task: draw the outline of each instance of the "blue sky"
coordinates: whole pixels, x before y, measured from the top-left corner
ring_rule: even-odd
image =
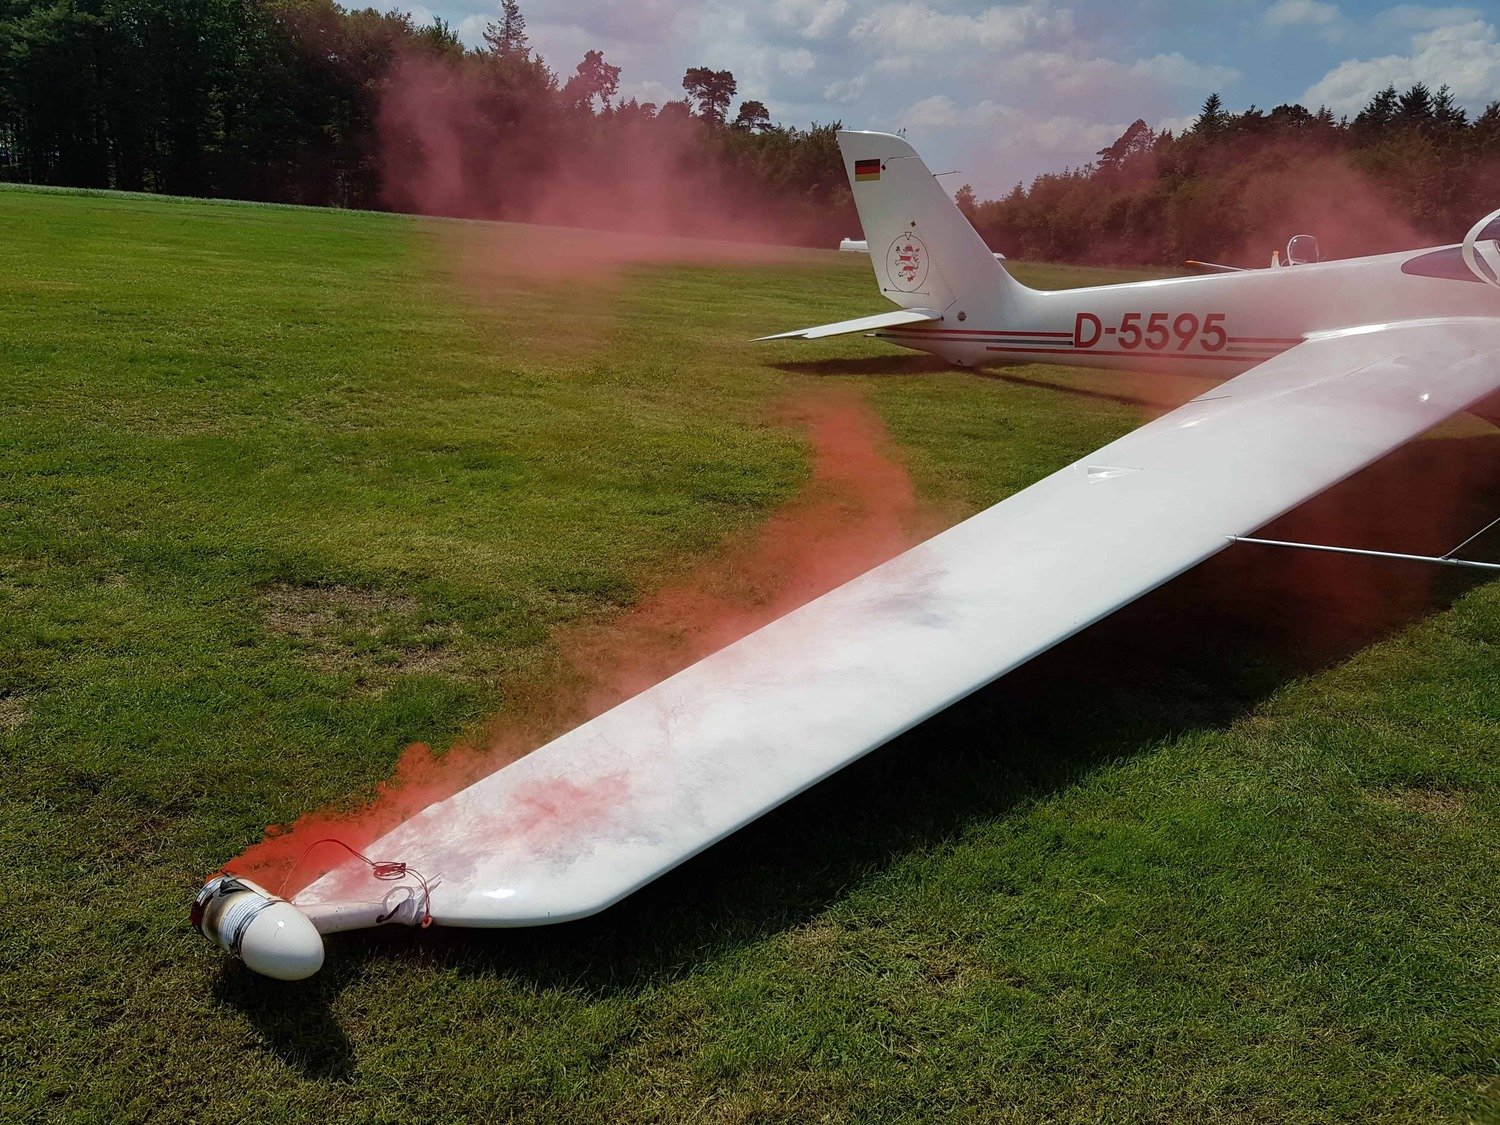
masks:
[[[622,69],[622,93],[655,102],[681,97],[680,78],[689,65],[731,69],[739,80],[739,97],[763,100],[777,121],[794,124],[840,120],[849,128],[904,129],[935,169],[957,168],[984,194],[998,194],[1042,171],[1085,163],[1137,117],[1176,128],[1191,120],[1206,94],[1217,89],[1231,108],[1295,101],[1351,113],[1385,84],[1446,83],[1473,112],[1500,96],[1500,0],[1464,5],[1395,4],[1362,0],[1151,0],[1133,4],[1098,0],[1028,0],[991,4],[932,0],[521,0],[533,45],[554,68],[569,74],[586,49],[597,48]],[[420,19],[441,15],[472,45],[498,10],[498,0],[430,0],[407,6]]]

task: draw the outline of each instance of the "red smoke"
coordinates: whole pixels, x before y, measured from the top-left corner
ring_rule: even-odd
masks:
[[[1318,236],[1325,259],[1357,257],[1457,241],[1485,206],[1456,199],[1414,201],[1402,177],[1360,151],[1342,151],[1336,142],[1273,141],[1252,137],[1216,139],[1210,146],[1193,148],[1180,141],[1165,154],[1142,155],[1114,174],[1082,172],[1040,176],[1027,192],[976,205],[976,226],[1011,256],[1105,264],[1181,264],[1186,258],[1261,268],[1298,233]],[[1458,224],[1446,216],[1456,211],[1470,218]],[[1445,197],[1455,193],[1442,184]]]
[[[620,283],[631,268],[669,263],[787,263],[795,242],[833,246],[843,221],[849,232],[858,228],[851,214],[840,221],[827,205],[777,194],[724,155],[725,131],[716,134],[681,106],[657,113],[630,104],[596,113],[505,85],[535,80],[525,60],[485,58],[441,59],[418,55],[398,60],[385,81],[379,115],[381,177],[389,206],[435,216],[506,221],[457,224],[441,228],[433,244],[444,272],[486,303],[502,301],[525,310],[526,346],[553,354],[586,351],[605,345],[612,305],[603,287]]]
[[[609,230],[640,236],[668,236],[760,243],[828,245],[836,225],[827,206],[774,193],[743,160],[732,158],[706,124],[675,102],[657,113],[630,104],[594,113],[507,87],[529,73],[527,64],[487,59],[439,59],[419,55],[400,59],[388,76],[380,103],[381,170],[387,202],[397,208],[433,215]],[[653,239],[636,243],[650,255]]]
[[[562,659],[557,673],[513,692],[506,711],[495,719],[482,745],[458,745],[440,755],[420,743],[408,748],[369,804],[350,811],[327,809],[304,816],[288,829],[270,828],[264,840],[225,866],[274,890],[295,893],[344,858],[336,849],[318,850],[299,863],[312,843],[333,836],[360,850],[427,806],[453,794],[581,722],[604,711],[915,544],[937,527],[919,514],[908,472],[890,455],[882,424],[869,408],[853,397],[825,396],[797,404],[789,417],[807,428],[814,452],[812,477],[799,495],[757,531],[732,542],[693,572],[650,595],[612,623],[569,627],[555,638]],[[567,814],[553,793],[538,796],[535,812],[537,830]],[[586,803],[609,800],[608,791],[574,795]]]
[[[1317,236],[1324,258],[1346,258],[1418,248],[1433,243],[1432,235],[1423,236],[1403,213],[1394,193],[1354,166],[1346,155],[1311,155],[1301,150],[1267,153],[1265,159],[1244,162],[1228,180],[1240,228],[1246,233],[1232,256],[1244,265],[1268,266],[1273,250],[1284,255],[1287,240],[1298,233]]]
[[[1459,419],[1387,456],[1348,481],[1302,505],[1259,533],[1255,537],[1431,556],[1443,555],[1491,519],[1500,474],[1495,452],[1499,436]],[[1236,586],[1274,586],[1286,593],[1260,623],[1298,654],[1316,663],[1342,656],[1439,608],[1473,572],[1455,572],[1431,564],[1360,558],[1290,549],[1243,546],[1234,548],[1216,573]],[[1485,557],[1476,544],[1467,557]]]
[[[710,144],[703,123],[683,113],[652,114],[624,108],[596,117],[518,88],[537,77],[526,61],[415,56],[398,60],[386,79],[380,110],[380,163],[388,204],[441,217],[512,220],[526,227],[481,223],[453,226],[437,244],[445,270],[503,302],[525,302],[529,320],[551,321],[548,310],[568,310],[567,333],[543,333],[554,345],[587,346],[596,316],[578,317],[578,285],[612,280],[627,266],[664,262],[785,259],[788,251],[755,244],[826,240],[826,209],[774,200],[733,171]],[[457,745],[441,755],[422,745],[408,747],[369,805],[350,811],[321,810],[267,836],[227,866],[276,890],[296,891],[343,858],[333,849],[303,858],[310,845],[331,836],[361,849],[402,822],[562,733],[910,546],[918,540],[912,487],[904,469],[885,454],[883,429],[873,413],[853,399],[823,398],[797,406],[789,420],[807,427],[815,452],[813,477],[802,495],[773,516],[759,532],[728,545],[721,555],[651,596],[613,623],[566,628],[555,640],[560,659],[554,673],[507,687],[507,706],[480,745]],[[537,795],[538,830],[579,807],[609,800],[609,792]],[[600,228],[597,238],[558,227]]]

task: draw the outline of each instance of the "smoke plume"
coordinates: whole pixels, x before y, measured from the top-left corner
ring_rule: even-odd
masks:
[[[803,490],[755,532],[734,540],[688,575],[655,591],[613,621],[570,626],[557,634],[558,670],[542,681],[517,685],[483,739],[438,753],[423,744],[408,747],[370,802],[352,809],[324,809],[307,815],[289,827],[268,829],[263,840],[226,865],[226,869],[291,895],[345,857],[332,848],[302,858],[314,842],[331,836],[362,849],[433,802],[444,799],[562,733],[905,550],[938,528],[919,511],[908,472],[892,455],[879,417],[854,397],[826,395],[796,403],[786,411],[788,419],[806,428],[813,450],[812,475]]]
[[[452,60],[416,55],[400,59],[387,78],[380,104],[381,172],[388,205],[425,214],[607,230],[630,234],[758,243],[827,245],[850,215],[833,213],[826,199],[805,199],[774,189],[754,166],[719,143],[725,136],[675,102],[657,112],[630,104],[595,114],[584,106],[570,109],[552,99],[517,96],[505,87],[506,74],[528,74],[527,64],[475,59]],[[840,180],[831,189],[847,213],[848,194],[836,152],[831,163]]]

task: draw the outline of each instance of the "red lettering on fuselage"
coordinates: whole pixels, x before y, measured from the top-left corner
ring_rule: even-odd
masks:
[[[1188,312],[1174,314],[1156,310],[1150,313],[1134,312],[1124,314],[1117,325],[1106,328],[1099,316],[1085,312],[1077,313],[1072,346],[1079,349],[1094,348],[1106,336],[1114,337],[1113,343],[1126,352],[1141,350],[1160,352],[1170,350],[1184,352],[1194,349],[1212,353],[1224,351],[1230,341],[1225,325],[1227,313],[1211,313],[1204,315]]]

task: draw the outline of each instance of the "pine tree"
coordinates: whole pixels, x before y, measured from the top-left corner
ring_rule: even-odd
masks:
[[[700,117],[714,127],[721,127],[725,124],[728,108],[738,86],[732,72],[725,70],[715,71],[707,67],[694,67],[687,70],[683,79],[683,87],[689,98],[696,106]]]
[[[1477,153],[1488,156],[1500,156],[1500,101],[1493,101],[1476,117],[1472,126],[1472,138],[1473,150]]]
[[[563,90],[564,100],[576,108],[591,109],[596,97],[602,107],[607,109],[618,90],[620,68],[607,63],[601,51],[589,49],[576,69],[575,75],[568,80]]]
[[[737,130],[755,132],[764,131],[772,127],[769,111],[762,101],[756,100],[747,100],[741,104],[737,115],[731,126]]]
[[[1221,96],[1216,92],[1209,95],[1202,108],[1199,117],[1192,127],[1191,131],[1208,139],[1212,139],[1218,136],[1224,131],[1228,118],[1223,108]]]
[[[1432,99],[1433,118],[1437,125],[1445,130],[1461,129],[1467,125],[1467,115],[1464,109],[1455,102],[1451,88],[1445,83],[1438,90]]]
[[[501,20],[489,22],[483,34],[483,38],[491,53],[502,56],[529,55],[529,43],[525,33],[526,21],[516,0],[501,0]]]
[[[1429,88],[1423,83],[1417,82],[1397,98],[1395,120],[1404,125],[1413,126],[1420,128],[1430,125],[1434,117],[1434,100]]]
[[[1150,153],[1155,146],[1156,136],[1143,119],[1136,119],[1113,144],[1097,153],[1099,171],[1107,177],[1122,171],[1136,159]]]
[[[1399,96],[1394,85],[1390,85],[1375,95],[1356,117],[1353,126],[1357,133],[1368,135],[1378,134],[1392,122],[1397,112]]]

